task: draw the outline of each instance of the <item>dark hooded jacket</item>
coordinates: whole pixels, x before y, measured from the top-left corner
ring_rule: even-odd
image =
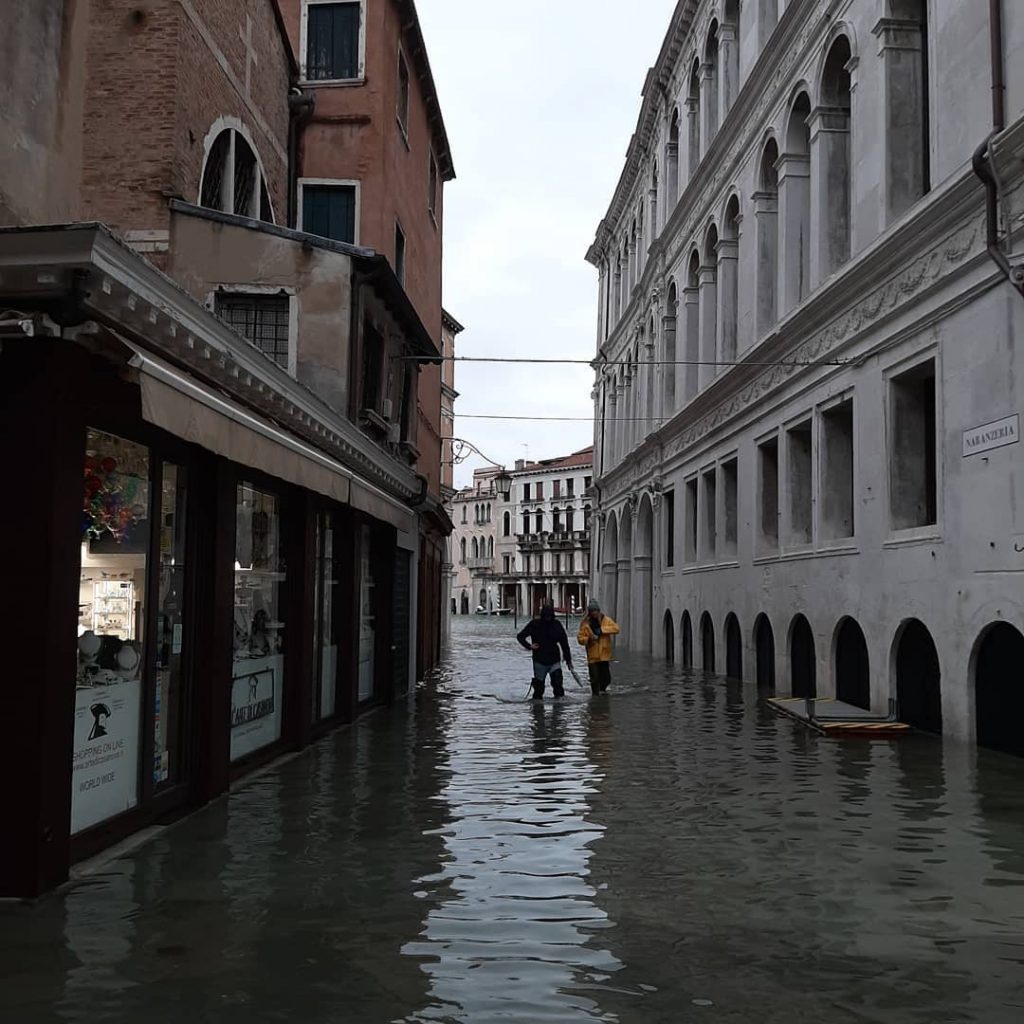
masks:
[[[539,618],[531,620],[517,635],[517,640],[526,650],[531,650],[531,643],[539,644],[539,649],[532,652],[535,661],[543,665],[555,665],[562,659],[571,667],[572,661],[567,637],[564,627],[555,617],[554,608],[544,607]]]

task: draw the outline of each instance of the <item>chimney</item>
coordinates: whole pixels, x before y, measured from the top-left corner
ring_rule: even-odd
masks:
[[[525,467],[525,459],[517,459],[515,462],[515,471],[522,471]]]

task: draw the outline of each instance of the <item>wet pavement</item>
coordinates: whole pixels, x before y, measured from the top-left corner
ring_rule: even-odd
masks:
[[[752,688],[627,655],[615,667],[614,693],[594,701],[570,683],[567,703],[523,704],[530,667],[505,620],[457,620],[450,666],[408,706],[376,715],[278,768],[68,891],[32,906],[0,906],[0,1020],[5,1024],[161,1024],[463,1022],[660,1022],[1017,1024],[1024,1019],[1024,763],[921,737],[890,743],[824,740],[765,708]]]

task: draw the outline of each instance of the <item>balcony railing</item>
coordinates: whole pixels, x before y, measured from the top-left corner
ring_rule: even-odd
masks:
[[[586,580],[590,575],[589,570],[578,569],[571,571],[562,571],[558,572],[550,571],[528,571],[520,569],[512,573],[502,574],[502,578],[512,578],[538,580]]]
[[[468,558],[464,564],[471,570],[483,570],[494,571],[495,565],[494,558],[484,557],[482,558]]]
[[[520,547],[538,548],[546,546],[561,547],[580,545],[580,546],[589,546],[590,536],[590,530],[576,530],[570,531],[562,530],[560,531],[545,531],[538,533],[532,533],[518,534],[516,539]]]

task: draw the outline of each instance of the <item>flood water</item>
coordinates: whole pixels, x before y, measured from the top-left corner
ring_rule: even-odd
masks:
[[[280,767],[70,890],[34,905],[0,907],[0,1020],[7,1024],[80,1021],[126,1024],[413,1022],[660,1022],[1018,1024],[1024,1019],[1024,763],[921,737],[892,742],[824,740],[766,708],[753,688],[627,655],[614,667],[613,693],[595,701],[568,681],[569,701],[523,704],[531,669],[506,620],[460,619],[447,669],[408,705],[373,716]]]

